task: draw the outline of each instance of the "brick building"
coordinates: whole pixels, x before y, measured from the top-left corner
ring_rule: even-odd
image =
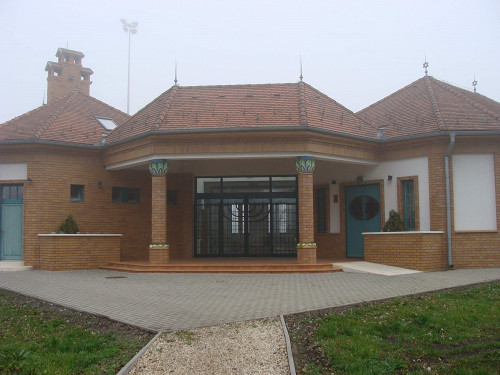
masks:
[[[119,261],[141,264],[168,264],[182,259],[255,257],[289,259],[301,264],[314,264],[320,259],[362,258],[366,260],[424,270],[479,267],[500,267],[500,236],[497,225],[500,211],[500,104],[477,93],[466,91],[427,75],[356,114],[304,82],[284,84],[172,87],[131,117],[89,96],[91,69],[82,67],[83,53],[60,48],[57,52],[58,62],[47,62],[49,103],[0,125],[0,261],[19,259],[36,268],[56,269],[92,268]],[[380,232],[392,209],[400,212],[409,231],[399,233]],[[70,213],[77,220],[81,234],[76,236],[58,235],[58,226]]]

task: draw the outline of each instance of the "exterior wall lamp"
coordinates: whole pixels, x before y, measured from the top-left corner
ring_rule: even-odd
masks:
[[[392,181],[393,177],[392,175],[388,175],[387,179],[388,181]]]

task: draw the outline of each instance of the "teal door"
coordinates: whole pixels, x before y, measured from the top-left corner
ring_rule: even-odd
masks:
[[[364,232],[379,232],[381,228],[380,205],[380,188],[378,184],[363,185],[347,187],[345,191],[346,209],[346,253],[347,257],[364,257],[364,240],[362,234]]]
[[[23,207],[23,185],[2,185],[0,191],[1,191],[0,200],[0,260],[22,260],[22,239]]]

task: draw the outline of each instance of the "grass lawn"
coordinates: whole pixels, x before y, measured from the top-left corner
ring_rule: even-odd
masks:
[[[114,374],[134,356],[151,338],[152,334],[99,317],[77,312],[58,306],[6,292],[0,290],[0,374]]]
[[[496,282],[466,288],[393,299],[382,303],[373,303],[359,307],[339,309],[321,314],[301,314],[290,319],[292,343],[302,362],[299,366],[298,374],[316,375],[323,374],[499,374],[500,366],[500,283]]]

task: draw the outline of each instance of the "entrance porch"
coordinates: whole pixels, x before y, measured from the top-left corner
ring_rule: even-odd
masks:
[[[132,169],[146,171],[149,163],[150,184],[145,193],[140,192],[141,204],[150,205],[150,230],[146,226],[149,220],[145,216],[140,222],[151,241],[144,248],[130,247],[122,253],[121,262],[112,264],[113,269],[149,272],[326,272],[332,270],[331,262],[346,260],[343,186],[344,181],[356,184],[356,177],[377,163],[370,161],[331,157],[321,155],[305,156],[289,153],[285,155],[189,155],[154,155],[154,159],[140,161],[134,164],[109,166],[108,170]]]

